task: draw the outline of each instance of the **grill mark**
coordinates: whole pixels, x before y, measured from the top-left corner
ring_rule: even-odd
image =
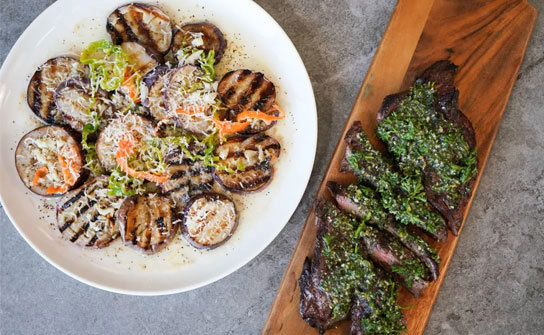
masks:
[[[150,32],[150,28],[143,22],[143,14],[139,13],[138,14],[141,19],[136,21],[138,25],[140,33],[141,33],[146,36],[146,40],[145,44],[152,47],[153,50],[156,50],[160,52],[159,50],[159,46],[155,43],[155,41],[152,37]],[[141,8],[141,6],[136,6],[139,8],[144,11],[149,12],[147,9]]]
[[[63,226],[59,228],[59,231],[62,233],[69,227],[73,224],[74,220],[69,220],[71,221],[67,221]]]
[[[226,94],[223,94],[224,99],[228,101],[229,99],[230,101],[230,98],[234,95],[235,91],[234,87],[231,86],[225,93]]]
[[[120,22],[124,29],[124,33],[126,37],[126,41],[139,41],[139,40],[122,13],[117,9],[113,12],[117,15],[118,20],[117,21],[119,24]],[[123,38],[124,42],[125,38]]]
[[[73,243],[88,229],[89,225],[89,223],[85,223],[80,229],[70,240]]]
[[[88,210],[89,210],[90,207],[95,206],[93,205],[97,203],[96,202],[95,200],[91,200],[88,205],[83,206],[76,214],[76,219],[79,219],[79,215],[80,216]]]
[[[271,144],[263,148],[264,152],[265,151],[272,149],[277,150],[281,150],[281,146],[279,144],[273,143],[275,144]]]
[[[157,227],[158,225],[159,230],[161,230],[161,231],[165,229],[164,220],[164,218],[163,217],[159,217],[156,221]]]
[[[89,241],[86,245],[86,246],[90,247],[94,245],[94,244],[98,238],[98,236],[96,233]]]
[[[185,177],[186,171],[184,170],[180,170],[178,171],[177,171],[173,174],[172,174],[170,179],[172,180],[173,179],[179,179],[183,177],[184,175]]]

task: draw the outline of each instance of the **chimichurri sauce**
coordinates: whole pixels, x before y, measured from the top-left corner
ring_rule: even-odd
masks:
[[[435,96],[434,83],[416,83],[402,100],[398,108],[394,111],[378,125],[377,132],[379,138],[388,144],[389,150],[395,155],[401,169],[406,175],[415,176],[422,176],[424,169],[434,174],[436,178],[429,178],[431,191],[445,195],[450,207],[455,208],[458,204],[462,193],[471,193],[465,184],[477,174],[477,154],[476,149],[472,150],[463,135],[459,126],[448,120],[442,112],[436,110],[434,106]]]

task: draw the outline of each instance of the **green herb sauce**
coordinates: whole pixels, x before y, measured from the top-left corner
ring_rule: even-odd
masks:
[[[378,137],[388,144],[388,148],[396,157],[403,172],[408,175],[421,177],[423,169],[427,169],[433,173],[437,174],[438,178],[433,178],[430,186],[433,191],[445,195],[449,204],[454,209],[457,205],[462,193],[471,193],[470,188],[465,184],[477,174],[477,151],[471,149],[458,126],[446,119],[443,113],[437,112],[434,106],[435,96],[434,84],[430,83],[416,83],[410,90],[409,94],[404,98],[397,109],[378,126],[377,131]]]

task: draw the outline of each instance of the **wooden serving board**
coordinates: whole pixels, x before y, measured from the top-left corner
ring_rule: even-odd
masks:
[[[524,0],[399,0],[357,97],[316,197],[328,197],[325,187],[325,181],[352,182],[354,177],[339,173],[339,167],[345,148],[342,138],[353,121],[360,120],[374,143],[379,145],[375,139],[376,115],[383,98],[387,95],[409,87],[416,75],[437,60],[449,59],[459,66],[454,85],[460,90],[459,106],[471,121],[476,133],[480,168],[473,194],[476,190],[526,49],[536,17],[536,10]],[[307,335],[319,333],[304,322],[299,313],[300,294],[297,280],[301,274],[304,258],[313,254],[316,230],[312,210],[308,217],[273,304],[271,311],[263,329],[263,334]],[[442,260],[439,279],[428,287],[419,300],[403,289],[400,295],[400,305],[412,306],[405,311],[408,334],[422,334],[459,238],[450,233],[447,243],[434,243]],[[345,322],[335,329],[330,329],[326,334],[348,334],[349,323]],[[464,216],[466,218],[471,199]]]

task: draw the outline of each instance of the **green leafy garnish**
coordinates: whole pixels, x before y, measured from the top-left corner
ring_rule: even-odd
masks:
[[[91,43],[82,53],[79,60],[84,64],[89,66],[89,75],[93,88],[93,95],[98,87],[108,91],[112,91],[118,88],[123,82],[126,70],[129,64],[127,54],[122,50],[120,46],[116,45],[109,41],[104,40],[100,40]]]
[[[207,55],[203,52],[200,57],[199,63],[201,67],[205,74],[202,78],[204,80],[208,82],[213,82],[213,81],[215,77],[215,67],[214,69],[215,61],[215,53],[213,49],[209,51]]]
[[[108,194],[114,196],[126,196],[139,195],[145,193],[144,183],[145,181],[143,179],[131,177],[124,172],[117,166],[112,172],[109,177]]]

